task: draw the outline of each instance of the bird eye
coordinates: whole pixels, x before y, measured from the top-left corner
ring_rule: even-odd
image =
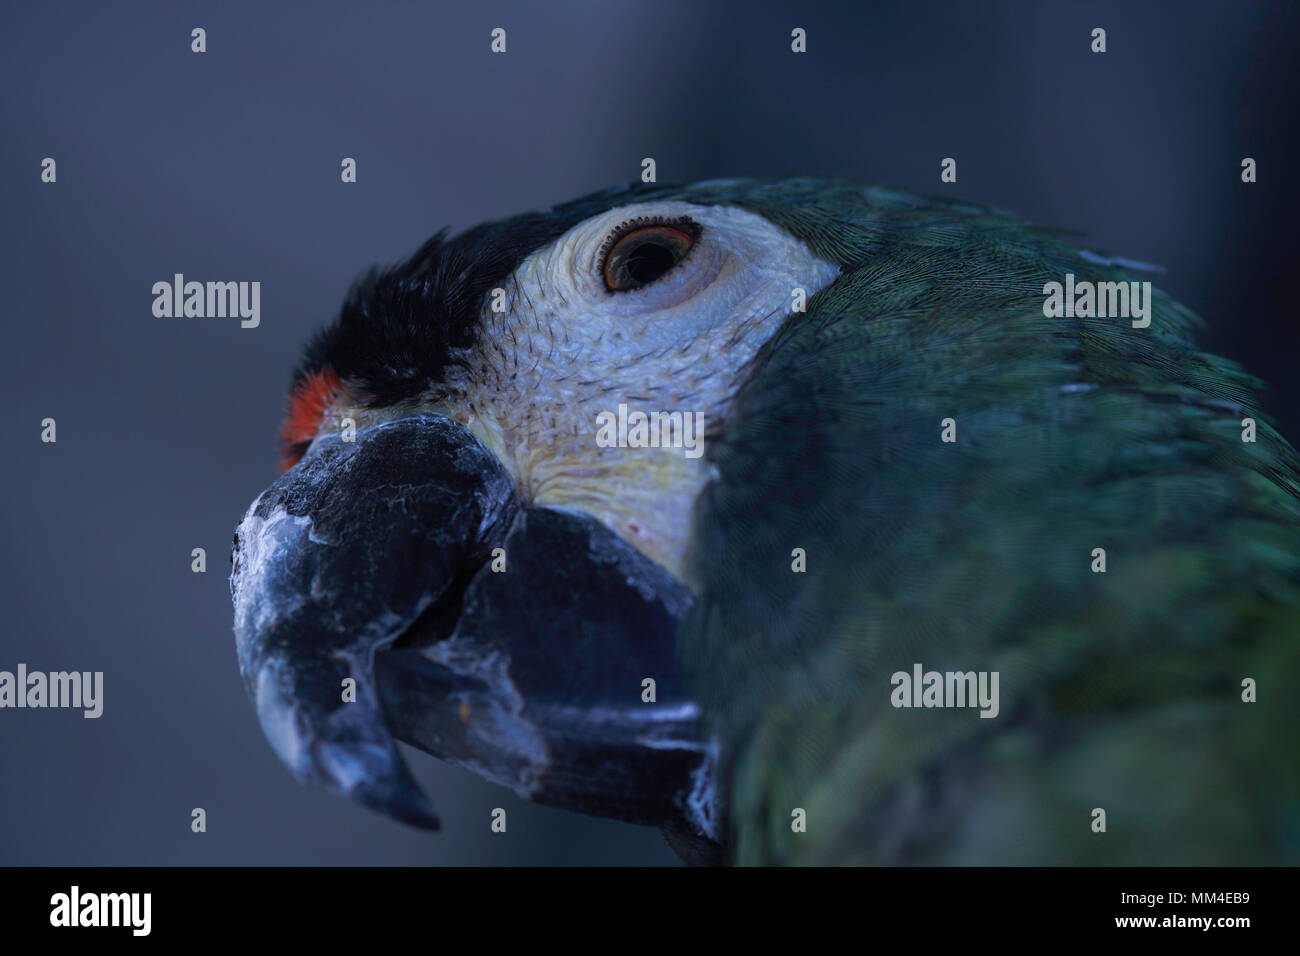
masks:
[[[606,287],[612,292],[628,291],[642,287],[657,280],[685,258],[699,237],[700,227],[689,219],[668,223],[628,223],[616,230],[606,242],[602,252],[602,269]]]

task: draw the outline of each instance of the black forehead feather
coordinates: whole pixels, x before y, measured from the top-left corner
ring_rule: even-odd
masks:
[[[680,191],[677,187],[631,184],[597,193],[549,209],[477,226],[449,239],[445,229],[426,242],[409,260],[387,269],[374,268],[354,282],[335,321],[312,338],[293,376],[294,388],[309,374],[329,367],[361,392],[365,403],[376,407],[396,404],[414,398],[442,379],[455,349],[473,348],[478,330],[477,318],[487,295],[507,278],[527,256],[584,220],[621,204],[665,197]]]

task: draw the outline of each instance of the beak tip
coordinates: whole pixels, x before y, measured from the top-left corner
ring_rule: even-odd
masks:
[[[332,436],[255,499],[237,530],[232,557],[231,584],[239,668],[270,746],[300,782],[322,786],[397,820],[432,832],[441,828],[439,818],[399,752],[382,704],[374,692],[373,656],[419,618],[425,608],[456,583],[457,567],[515,514],[514,482],[488,450],[461,425],[439,416],[417,415],[363,429],[353,442]],[[377,489],[408,488],[395,507],[391,495]],[[350,678],[355,697],[341,695]]]
[[[356,741],[327,743],[316,747],[310,775],[330,789],[390,818],[431,831],[440,830],[440,821],[430,801],[386,731],[375,730],[383,738],[364,743]]]
[[[434,832],[441,830],[440,820],[428,798],[412,778],[404,763],[396,774],[386,779],[369,780],[356,787],[347,795],[371,809],[400,822]]]

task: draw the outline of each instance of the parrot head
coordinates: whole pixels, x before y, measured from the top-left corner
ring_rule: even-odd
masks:
[[[436,829],[437,818],[394,745],[399,738],[541,802],[709,837],[716,835],[711,746],[677,659],[673,638],[696,593],[687,562],[695,498],[710,479],[709,459],[679,439],[720,420],[762,348],[796,306],[829,284],[840,270],[787,230],[754,211],[716,200],[730,188],[717,184],[617,189],[447,238],[442,232],[394,269],[374,270],[353,286],[336,320],[313,338],[293,378],[283,434],[283,475],[254,501],[236,532],[231,581],[240,669],[266,736],[292,773],[409,823]],[[662,441],[617,440],[619,408],[664,422]]]
[[[1300,669],[1300,461],[1253,397],[1259,384],[1232,362],[1198,349],[1196,315],[1133,274],[1151,267],[1092,252],[993,208],[838,181],[787,178],[622,188],[429,241],[407,261],[356,282],[335,321],[310,342],[290,388],[282,476],[254,501],[236,532],[231,581],[239,668],[267,740],[294,774],[406,822],[433,829],[438,820],[396,747],[401,740],[541,803],[661,828],[688,862],[1181,863],[1296,859],[1295,695],[1252,696],[1259,674],[1282,686]],[[994,694],[975,715],[958,680]],[[1125,834],[1099,840],[1107,808]]]

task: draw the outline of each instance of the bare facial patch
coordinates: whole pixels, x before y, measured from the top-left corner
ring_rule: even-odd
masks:
[[[836,278],[838,268],[814,256],[806,245],[762,217],[733,207],[660,202],[617,207],[582,223],[529,257],[485,303],[478,347],[462,355],[446,381],[446,414],[462,421],[501,458],[528,502],[590,513],[680,578],[693,501],[707,478],[707,454],[687,454],[677,434],[664,443],[658,422],[707,426],[720,420],[744,377],[746,366],[792,311]],[[601,425],[619,421],[613,446]],[[638,413],[656,429],[637,432]]]

